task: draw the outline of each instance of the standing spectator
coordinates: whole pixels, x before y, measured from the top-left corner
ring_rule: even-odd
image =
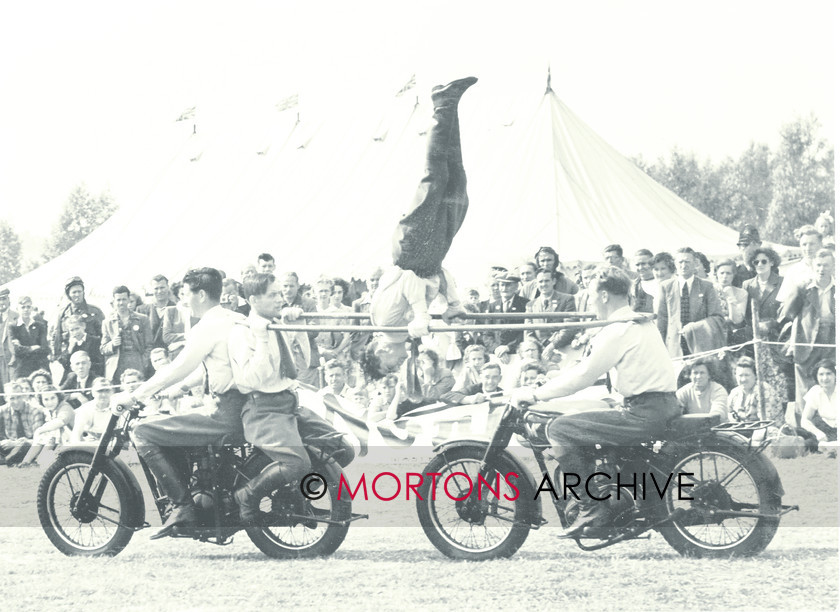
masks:
[[[592,312],[593,310],[589,300],[589,291],[583,290],[578,293],[575,297],[576,303],[576,310],[579,312]],[[596,276],[597,264],[586,264],[581,271],[581,282],[584,289],[588,288],[589,284]]]
[[[707,414],[719,416],[722,423],[728,421],[727,402],[728,398],[726,390],[723,386],[713,380],[712,375],[712,367],[709,361],[698,359],[690,364],[690,382],[677,391],[677,400],[684,414]]]
[[[726,259],[716,264],[715,277],[717,281],[715,286],[719,295],[727,329],[728,344],[740,344],[746,341],[750,335],[746,330],[749,324],[745,319],[748,303],[748,293],[745,289],[732,286],[735,277],[736,263],[731,259]]]
[[[273,256],[268,253],[261,253],[257,258],[257,271],[260,273],[273,274],[276,267],[275,260]],[[243,280],[244,283],[244,277]]]
[[[698,278],[705,280],[707,280],[711,270],[711,265],[709,259],[701,252],[695,252],[695,273]]]
[[[241,283],[245,283],[248,278],[255,276],[257,273],[257,267],[253,264],[247,264],[241,269],[240,275]],[[241,296],[244,297],[244,294]]]
[[[321,358],[325,361],[338,359],[344,362],[342,353],[350,344],[350,333],[325,331],[318,334],[316,341]],[[333,299],[335,285],[333,280],[323,276],[315,284],[316,306],[318,312],[323,313],[335,312],[347,308],[339,302],[341,309],[335,306]],[[318,321],[318,325],[327,326],[342,325],[347,323],[346,319],[338,318],[334,319],[322,319]]]
[[[59,363],[64,367],[64,373],[60,382],[64,382],[71,371],[70,364],[71,356],[78,351],[84,351],[89,357],[91,364],[91,371],[94,377],[104,375],[104,361],[100,351],[100,337],[87,334],[85,325],[81,317],[76,314],[66,318],[65,323],[68,333],[66,349],[58,358]]]
[[[812,376],[815,365],[823,359],[833,358],[837,352],[833,347],[815,347],[814,344],[834,344],[836,340],[835,284],[833,275],[835,262],[834,253],[827,249],[821,249],[814,258],[814,277],[809,284],[796,288],[784,302],[781,312],[782,316],[793,321],[793,331],[791,335],[792,351],[795,369],[796,405],[797,423],[804,407],[804,395],[816,382]],[[786,276],[779,293],[784,289]]]
[[[66,378],[64,382],[61,386],[61,390],[66,392],[68,396],[67,401],[75,409],[94,398],[90,390],[90,384],[96,377],[92,375],[91,368],[91,360],[87,353],[83,351],[75,351],[70,358],[70,368],[71,372]]]
[[[351,302],[349,293],[350,291],[350,286],[348,282],[340,278],[332,278],[333,284],[331,299],[331,304],[333,309],[344,312],[352,312]]]
[[[535,279],[538,271],[535,261],[528,261],[519,266],[517,270],[521,280],[524,289],[524,285]]]
[[[153,303],[140,305],[135,312],[145,315],[149,319],[152,336],[152,348],[167,346],[163,339],[163,320],[164,314],[167,308],[175,306],[175,302],[171,299],[168,279],[160,273],[152,278],[151,283],[151,287],[154,299]]]
[[[347,375],[343,364],[339,361],[335,359],[331,359],[323,365],[326,386],[319,390],[318,395],[323,397],[324,395],[329,394],[339,397],[344,397],[349,393],[350,389],[346,383]]]
[[[814,259],[817,253],[822,247],[822,236],[813,225],[807,225],[797,229],[795,235],[800,247],[802,257],[800,261],[786,269],[784,278],[777,297],[778,302],[784,303],[791,295],[796,293],[797,288],[808,285],[814,277]]]
[[[761,244],[759,232],[755,226],[747,224],[742,227],[737,244],[740,251],[743,263],[738,265],[735,272],[735,276],[733,280],[733,286],[738,287],[743,287],[744,281],[755,276],[755,272],[751,266],[755,251]]]
[[[527,303],[526,311],[531,313],[560,312],[576,312],[575,296],[554,290],[556,272],[544,268],[539,270],[536,278],[540,295]],[[539,343],[541,348],[546,347],[552,338],[551,331],[537,330],[526,334],[527,336],[535,338]],[[557,349],[569,343],[575,334],[575,330],[571,329],[558,332],[559,337],[553,339]],[[546,319],[536,318],[527,320],[528,323],[553,323],[562,321],[557,319]]]
[[[101,376],[93,381],[93,400],[83,405],[76,410],[75,421],[71,436],[71,443],[95,442],[101,437],[105,430],[111,415],[110,408],[110,402],[112,395],[112,390],[107,379]]]
[[[318,387],[319,383],[318,368],[320,364],[320,357],[315,339],[318,335],[317,327],[313,326],[313,332],[298,332],[291,334],[293,338],[290,348],[294,359],[299,381]],[[293,307],[298,308],[305,312],[315,312],[317,308],[315,302],[308,298],[304,298],[299,294],[300,286],[298,275],[293,272],[287,272],[280,278],[282,295],[284,300],[283,308]]]
[[[222,293],[220,297],[220,304],[223,308],[240,313],[245,317],[250,310],[242,307],[240,295],[240,288],[238,284],[234,279],[227,278],[223,280]]]
[[[653,253],[647,249],[640,249],[633,255],[633,264],[638,276],[633,281],[631,288],[631,292],[632,302],[631,307],[635,312],[654,313],[654,300],[658,293],[658,283],[654,276],[653,267]],[[582,292],[586,294],[589,292]]]
[[[444,395],[441,399],[449,403],[472,404],[481,403],[488,400],[490,396],[501,392],[504,390],[499,386],[502,376],[501,368],[499,364],[491,362],[484,365],[481,370],[481,382],[477,384],[460,391],[452,391]]]
[[[491,305],[489,312],[494,313],[522,313],[526,312],[528,300],[518,294],[519,278],[513,273],[509,273],[504,276],[497,277],[500,290],[500,303]],[[505,362],[514,354],[523,338],[523,332],[515,330],[517,323],[521,325],[524,321],[512,321],[499,319],[492,322],[512,324],[512,329],[488,334],[492,338],[490,347],[497,358]]]
[[[604,261],[607,266],[617,267],[627,274],[632,280],[636,278],[637,275],[629,269],[628,263],[623,254],[623,249],[620,244],[610,244],[605,247],[602,253]]]
[[[18,315],[15,311],[10,310],[10,293],[8,288],[0,289],[0,385],[4,385],[12,379],[10,367],[11,363],[14,359],[14,348],[11,342],[12,338],[10,330],[16,324]]]
[[[560,292],[575,295],[579,290],[578,285],[572,280],[565,276],[559,268],[560,266],[559,256],[553,248],[549,247],[540,247],[534,258],[538,269],[545,268],[555,271],[555,289]],[[521,294],[527,301],[534,299],[537,295],[539,291],[536,280],[532,280],[524,285]]]
[[[817,230],[823,237],[823,246],[827,248],[833,248],[835,242],[834,235],[834,219],[829,210],[821,212],[817,218],[814,225]]]
[[[520,375],[516,387],[529,387],[535,389],[543,385],[547,381],[545,368],[539,362],[531,361],[523,364],[520,370]]]
[[[664,281],[669,280],[673,277],[676,271],[676,265],[673,256],[667,252],[660,252],[654,256],[652,264],[654,278],[660,286]]]
[[[764,406],[764,417],[761,413],[755,364],[754,359],[747,357],[740,357],[736,363],[735,374],[737,385],[730,393],[726,404],[730,421],[755,421],[765,419],[772,420],[777,428],[784,424],[784,411],[782,400],[768,384],[763,382],[761,386]]]
[[[47,324],[32,319],[32,300],[28,297],[19,298],[20,315],[17,324],[11,327],[10,334],[15,357],[14,366],[15,377],[28,376],[37,369],[49,369],[49,349],[47,335]]]
[[[199,322],[198,318],[192,316],[189,305],[185,300],[186,292],[174,307],[170,307],[164,312],[162,338],[169,353],[171,359],[175,359],[184,347],[186,340],[186,336],[189,332],[191,328]]]
[[[452,390],[461,391],[480,382],[481,378],[481,370],[488,360],[485,347],[479,344],[475,344],[466,347],[463,351],[463,364],[462,369],[458,376],[455,384]]]
[[[725,345],[726,337],[720,300],[714,287],[710,282],[696,278],[694,252],[688,247],[678,249],[675,261],[679,276],[661,283],[659,296],[657,302],[658,313],[657,324],[670,355],[674,357],[720,348]]]
[[[28,379],[31,386],[34,392],[40,393],[49,387],[53,385],[53,380],[48,370],[42,369],[31,373]]]
[[[500,305],[501,301],[500,284],[497,277],[506,275],[506,272],[497,272],[495,267],[492,268],[487,280],[488,296],[489,294],[488,300],[482,301],[479,304],[479,312],[485,313],[490,312],[492,307],[495,305]]]
[[[102,324],[101,352],[105,358],[105,377],[116,384],[124,370],[132,368],[143,372],[150,364],[149,355],[152,348],[152,334],[149,319],[144,315],[133,312],[128,308],[129,292],[126,286],[116,286],[113,292],[113,301],[114,311],[111,317]]]
[[[102,324],[105,318],[101,309],[86,302],[84,283],[80,277],[72,277],[65,285],[65,293],[71,303],[59,310],[52,338],[52,355],[57,356],[62,354],[67,347],[68,335],[68,329],[66,323],[67,318],[73,315],[80,317],[87,334],[98,339],[100,338]]]
[[[23,395],[23,387],[16,381],[5,383],[4,388],[8,403],[0,409],[0,464],[13,465],[20,462],[26,454],[32,443],[34,431],[44,423],[44,414],[34,403],[30,404]]]
[[[817,382],[804,396],[805,404],[801,420],[802,427],[816,436],[818,442],[828,441],[829,442],[837,442],[837,417],[838,407],[836,393],[836,363],[830,359],[825,359],[817,363],[813,375]]]
[[[367,281],[367,290],[357,299],[352,304],[352,309],[354,313],[370,313],[371,299],[379,285],[383,272],[382,267],[376,267],[369,275]],[[360,357],[371,337],[371,333],[361,332],[354,332],[351,337],[350,356],[353,361],[357,361]],[[357,320],[353,323],[362,326],[371,324],[369,321],[361,320]]]

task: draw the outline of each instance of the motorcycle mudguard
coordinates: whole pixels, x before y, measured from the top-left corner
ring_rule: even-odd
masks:
[[[721,444],[727,444],[739,447],[743,450],[751,450],[751,460],[761,465],[772,476],[770,481],[766,483],[777,496],[781,499],[784,494],[784,490],[776,467],[764,452],[756,452],[754,445],[751,449],[749,442],[744,437],[733,432],[715,432],[714,438],[714,442]]]
[[[107,456],[104,461],[110,464],[123,475],[133,492],[131,503],[134,512],[133,516],[135,524],[128,526],[135,527],[142,527],[145,521],[145,508],[142,490],[136,477],[129,467],[120,458],[114,459]],[[92,461],[95,450],[89,445],[71,445],[61,447],[58,453],[59,457],[70,452],[82,452],[88,454]]]
[[[542,525],[542,507],[541,498],[537,493],[537,484],[532,474],[522,461],[504,449],[501,454],[516,466],[518,476],[524,479],[526,486],[520,488],[520,493],[524,495],[530,509],[529,523],[537,528]],[[489,446],[487,441],[471,439],[460,439],[456,438],[435,446],[433,450],[436,455],[449,449],[462,446],[479,448],[483,451]]]

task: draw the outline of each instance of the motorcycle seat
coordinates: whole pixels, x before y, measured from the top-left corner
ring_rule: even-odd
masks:
[[[694,434],[703,433],[708,431],[714,426],[720,424],[720,419],[719,415],[702,414],[688,414],[678,416],[668,422],[665,434],[667,438],[678,438]]]

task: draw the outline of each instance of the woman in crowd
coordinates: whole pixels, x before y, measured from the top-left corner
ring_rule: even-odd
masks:
[[[652,264],[654,277],[657,282],[660,283],[673,277],[676,272],[676,265],[673,256],[667,252],[660,252],[654,256]]]
[[[424,347],[419,350],[417,361],[417,370],[422,392],[423,403],[428,403],[439,400],[441,396],[453,389],[455,381],[451,371],[439,365],[439,356],[434,350]]]
[[[836,386],[836,365],[834,361],[826,359],[817,363],[814,376],[818,384],[811,388],[804,396],[805,403],[801,421],[802,427],[816,436],[818,441],[837,442],[837,409]]]
[[[40,406],[44,413],[45,423],[34,430],[32,445],[18,467],[32,466],[44,448],[52,450],[57,446],[68,440],[74,424],[74,411],[64,400],[64,395],[53,386],[49,384],[40,391],[37,397]]]

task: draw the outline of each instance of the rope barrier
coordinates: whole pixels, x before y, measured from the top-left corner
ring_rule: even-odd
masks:
[[[68,389],[64,390],[60,389],[56,391],[51,390],[47,391],[38,391],[15,393],[4,393],[0,392],[0,397],[4,397],[8,398],[12,397],[25,396],[27,397],[40,395],[43,393],[60,393],[66,396],[81,392],[92,391],[93,387],[84,387],[86,388],[74,389]],[[123,385],[115,385],[106,385],[98,387],[100,390],[104,388],[114,390],[121,390]]]
[[[532,312],[484,313],[466,313],[464,318],[470,320],[511,320],[534,319],[575,319],[596,318],[596,313],[571,311],[565,312]],[[333,320],[338,319],[361,320],[370,320],[370,313],[353,313],[337,311],[333,313],[327,312],[303,312],[299,318],[313,320]],[[431,318],[437,320],[443,319],[441,314],[432,314]]]

